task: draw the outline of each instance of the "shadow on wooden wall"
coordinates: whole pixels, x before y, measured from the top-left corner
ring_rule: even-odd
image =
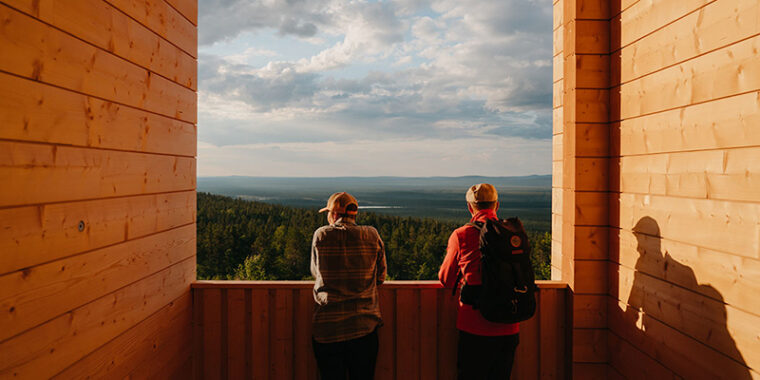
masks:
[[[660,228],[657,220],[644,215],[633,228],[639,256],[633,273],[612,272],[612,284],[620,284],[618,291],[625,293],[625,289],[630,288],[628,295],[620,294],[626,302],[622,302],[616,307],[611,307],[609,316],[612,333],[609,348],[614,365],[628,367],[616,369],[633,378],[677,378],[723,378],[740,380],[753,378],[743,357],[728,329],[726,306],[721,293],[709,284],[700,284],[692,268],[677,261],[667,252],[662,250]],[[629,344],[648,354],[615,360],[614,356],[630,356],[634,350],[625,349]]]

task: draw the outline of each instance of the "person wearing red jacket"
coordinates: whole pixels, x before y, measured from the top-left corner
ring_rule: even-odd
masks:
[[[519,323],[510,324],[490,322],[483,317],[480,312],[469,305],[463,304],[460,299],[457,318],[457,328],[459,332],[457,371],[459,380],[478,379],[509,379],[519,338]],[[481,253],[479,249],[480,231],[473,226],[465,225],[455,230],[449,238],[446,255],[439,272],[439,279],[444,288],[457,288],[461,282],[472,285],[481,285]],[[472,216],[471,222],[484,222],[488,219],[498,219],[496,212],[499,206],[497,192],[493,185],[483,183],[471,186],[466,193],[468,208]]]

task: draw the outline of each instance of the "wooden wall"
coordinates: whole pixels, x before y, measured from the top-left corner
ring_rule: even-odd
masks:
[[[313,282],[215,281],[200,281],[193,284],[195,353],[200,360],[196,361],[195,376],[200,379],[317,379],[317,368],[311,346],[311,323],[314,304],[312,292]],[[376,370],[376,379],[456,379],[456,298],[434,281],[392,281],[380,287],[380,303],[384,324],[379,330],[380,348]],[[536,317],[521,324],[520,339],[513,379],[527,380],[542,379],[560,379],[565,377],[565,308],[566,284],[540,281],[538,294],[539,306]]]
[[[760,377],[760,144],[760,4],[755,0],[694,0],[672,1],[636,0],[560,0],[554,7],[562,13],[560,25],[563,51],[563,59],[555,59],[555,73],[563,72],[562,85],[555,85],[555,106],[562,105],[563,117],[555,120],[555,154],[555,185],[565,194],[554,198],[555,236],[553,262],[555,277],[571,284],[572,324],[578,330],[580,320],[592,321],[599,334],[573,337],[574,374],[584,377],[630,378],[747,379]],[[607,192],[608,199],[589,200],[566,195],[570,189]],[[587,360],[607,366],[607,372],[590,373],[578,365]],[[570,59],[568,49],[599,55],[594,60]],[[605,262],[606,270],[589,269],[586,260]],[[593,233],[584,234],[586,216],[594,218]],[[588,120],[603,128],[585,128]]]
[[[614,85],[611,90],[611,188],[616,194],[611,204],[609,328],[611,368],[623,377],[658,377],[673,374],[685,378],[760,378],[760,127],[760,4],[757,0],[656,2],[658,1],[624,1],[612,19],[610,39]],[[631,366],[630,358],[636,358],[646,366]]]
[[[165,377],[190,373],[191,306],[190,285],[195,276],[196,47],[196,4],[194,0],[0,0],[0,171],[0,378]]]

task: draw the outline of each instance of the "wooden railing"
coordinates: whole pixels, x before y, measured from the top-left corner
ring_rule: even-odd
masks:
[[[193,284],[194,368],[197,379],[317,379],[317,370],[311,347],[311,320],[314,303],[312,296],[312,282],[298,282],[198,281]],[[379,330],[380,345],[376,374],[376,379],[456,379],[456,300],[449,289],[442,289],[436,281],[392,281],[380,287],[380,303],[384,324]],[[539,306],[536,316],[520,325],[520,340],[512,379],[561,379],[566,377],[566,303],[567,287],[563,282],[539,282]]]

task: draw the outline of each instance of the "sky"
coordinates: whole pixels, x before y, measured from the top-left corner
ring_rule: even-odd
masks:
[[[429,0],[349,1],[329,0],[199,0],[198,176],[225,176],[229,175],[306,177],[345,176],[460,176],[467,175],[510,176],[551,173],[552,31],[552,0]]]

